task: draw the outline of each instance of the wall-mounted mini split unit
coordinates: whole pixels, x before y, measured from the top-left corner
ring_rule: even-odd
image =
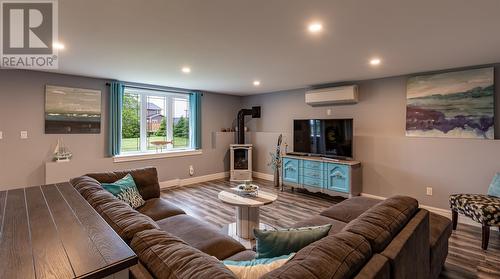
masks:
[[[306,91],[305,96],[305,101],[308,105],[315,106],[329,105],[350,104],[354,104],[358,102],[358,85],[351,85],[349,86],[332,87],[328,88],[316,89]]]

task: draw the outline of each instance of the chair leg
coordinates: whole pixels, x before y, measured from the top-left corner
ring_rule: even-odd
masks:
[[[452,229],[455,230],[456,230],[457,226],[458,218],[458,212],[453,210],[452,211]]]
[[[482,248],[483,250],[487,250],[488,246],[490,231],[490,226],[484,225],[482,227]]]

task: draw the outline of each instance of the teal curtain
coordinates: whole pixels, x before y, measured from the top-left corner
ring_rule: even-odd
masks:
[[[201,99],[203,95],[201,92],[191,92],[189,100],[190,108],[190,114],[189,120],[191,129],[190,136],[191,146],[195,149],[202,149],[201,127],[202,123],[201,114]]]
[[[109,152],[109,156],[120,155],[121,139],[122,127],[121,123],[122,117],[122,113],[123,97],[124,87],[123,83],[119,82],[111,82],[110,85],[109,111],[109,146],[108,144]]]

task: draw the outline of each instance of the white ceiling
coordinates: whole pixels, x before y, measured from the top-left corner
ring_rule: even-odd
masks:
[[[433,70],[500,62],[500,0],[330,0],[319,1],[303,0],[181,0],[175,1],[147,0],[59,0],[59,38],[67,47],[60,54],[60,69],[56,72],[117,79],[127,81],[244,95],[303,87],[320,83],[377,78]],[[314,20],[322,21],[325,30],[317,36],[307,33],[307,24]],[[376,68],[370,66],[368,60],[375,56],[382,58],[382,64]],[[180,68],[188,64],[193,71],[188,75],[183,74]],[[255,87],[251,84],[256,79],[261,80],[261,87]]]

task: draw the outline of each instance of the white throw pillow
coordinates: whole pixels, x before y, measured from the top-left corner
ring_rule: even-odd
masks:
[[[263,258],[255,259],[247,261],[235,261],[227,260],[223,261],[223,264],[236,275],[237,278],[242,279],[257,279],[261,277],[267,273],[278,268],[282,266],[291,259],[292,259],[295,253],[290,253],[292,254],[271,258]]]

